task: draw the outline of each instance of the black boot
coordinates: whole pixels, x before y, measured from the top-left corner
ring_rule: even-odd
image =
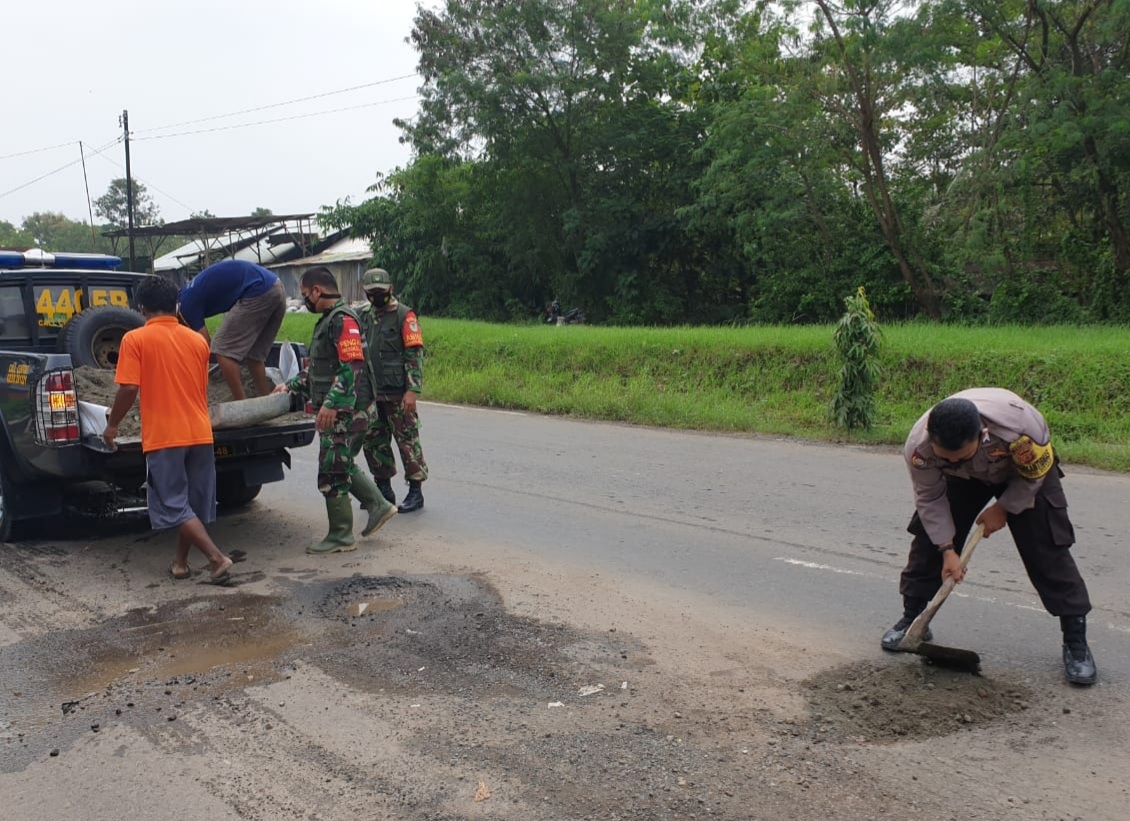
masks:
[[[375,478],[376,485],[386,500],[392,505],[396,505],[395,493],[392,486],[390,479],[386,478]]]
[[[928,600],[904,596],[904,616],[883,634],[881,641],[882,649],[893,652],[899,652],[899,647],[909,628],[915,619],[926,607]],[[933,637],[932,632],[928,627],[923,637],[923,641],[931,641]]]
[[[399,506],[399,512],[404,513],[413,512],[421,509],[424,505],[424,500],[421,490],[421,481],[409,480],[409,490],[404,500]]]
[[[1081,685],[1093,685],[1097,679],[1097,669],[1086,640],[1086,616],[1060,616],[1064,642],[1063,647],[1063,658],[1067,680],[1071,683]]]

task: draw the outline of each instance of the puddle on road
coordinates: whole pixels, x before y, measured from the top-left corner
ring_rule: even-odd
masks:
[[[313,665],[345,687],[372,693],[402,691],[445,694],[471,699],[519,698],[529,702],[576,701],[578,687],[601,678],[600,664],[647,656],[638,642],[622,635],[582,635],[568,628],[508,614],[496,590],[479,578],[458,576],[358,577],[295,585],[283,596],[257,596],[235,590],[138,610],[86,630],[49,633],[0,648],[0,670],[15,672],[0,686],[0,743],[0,771],[24,766],[34,753],[31,738],[62,748],[100,722],[102,728],[126,722],[141,732],[163,732],[169,717],[189,705],[210,704],[217,698],[237,698],[241,690],[285,678],[299,661]]]
[[[290,621],[271,597],[236,596],[175,603],[153,610],[142,610],[131,612],[117,628],[86,643],[84,650],[86,659],[82,667],[59,682],[74,694],[106,689],[123,678],[138,681],[205,675],[216,668],[255,669],[260,679],[269,674],[274,662],[289,651],[309,640],[309,636]]]
[[[403,602],[398,600],[380,599],[372,599],[359,602],[349,605],[346,609],[350,616],[356,618],[365,615],[366,613],[370,614],[392,610],[402,606]]]

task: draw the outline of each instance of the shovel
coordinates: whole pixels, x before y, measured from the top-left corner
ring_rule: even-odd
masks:
[[[940,665],[975,671],[980,667],[980,656],[975,652],[957,648],[953,648],[922,641],[931,621],[955,586],[955,579],[951,577],[946,580],[921,614],[912,622],[899,646],[898,650],[921,655]],[[967,567],[976,546],[984,535],[984,524],[978,524],[968,537],[960,556],[960,566],[963,571]]]

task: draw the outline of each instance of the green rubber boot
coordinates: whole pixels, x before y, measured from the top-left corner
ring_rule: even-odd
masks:
[[[397,514],[398,510],[396,505],[389,502],[379,488],[367,474],[360,470],[352,477],[351,492],[361,503],[361,507],[368,513],[367,521],[362,531],[362,536],[369,536],[381,527]]]
[[[306,548],[306,553],[316,555],[323,555],[356,550],[353,534],[353,517],[352,502],[349,495],[325,498],[325,502],[329,524],[329,531],[322,541],[311,545]]]

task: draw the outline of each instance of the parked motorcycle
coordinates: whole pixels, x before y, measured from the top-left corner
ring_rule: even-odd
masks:
[[[547,324],[585,324],[585,316],[580,308],[574,308],[568,311],[563,312],[558,301],[554,300],[547,310],[547,316],[546,320]]]

